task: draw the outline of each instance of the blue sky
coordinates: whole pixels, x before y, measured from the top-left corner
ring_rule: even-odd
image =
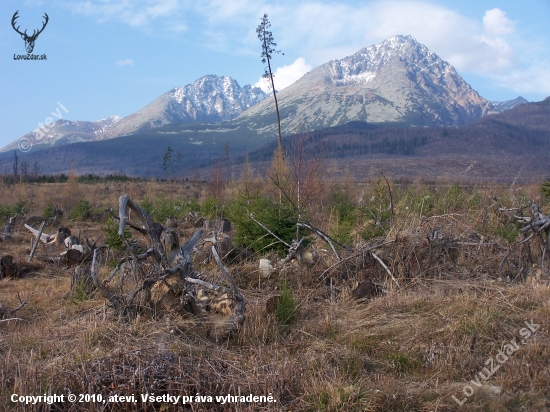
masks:
[[[323,1],[211,0],[194,2],[190,0],[75,0],[61,1],[29,0],[25,1],[3,0],[0,4],[0,110],[2,121],[0,132],[0,148],[34,129],[62,104],[69,111],[62,114],[68,120],[96,120],[113,115],[126,116],[141,108],[172,88],[186,85],[207,74],[229,75],[242,85],[260,83],[263,67],[260,46],[255,30],[263,13],[268,13],[274,38],[285,55],[276,55],[272,64],[277,68],[276,87],[281,90],[311,69],[332,59],[339,59],[396,34],[411,35],[454,66],[462,77],[484,97],[490,100],[509,100],[520,95],[532,101],[538,101],[550,95],[550,0],[443,0],[425,1],[395,0],[364,1],[342,0]],[[14,61],[14,54],[25,54],[24,42],[11,26],[11,19],[17,9],[20,13],[16,24],[30,33],[42,26],[44,12],[49,15],[48,25],[37,39],[33,53],[48,55],[45,61]]]

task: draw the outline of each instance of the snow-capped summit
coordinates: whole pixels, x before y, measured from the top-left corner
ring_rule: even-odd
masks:
[[[64,119],[60,119],[48,124],[39,124],[39,127],[1,149],[0,153],[20,148],[23,151],[27,151],[34,147],[34,150],[54,146],[59,146],[73,143],[86,142],[97,140],[104,132],[118,123],[122,118],[119,116],[110,116],[110,117],[91,122],[89,121],[73,121]]]
[[[453,67],[446,62],[441,60],[436,54],[432,52],[425,46],[419,43],[411,36],[405,36],[399,35],[390,38],[377,45],[374,45],[360,50],[356,53],[341,60],[334,60],[326,63],[326,71],[330,74],[333,85],[367,84],[373,81],[380,72],[387,64],[391,64],[392,57],[402,58],[407,56],[409,64],[417,66],[420,70],[425,70],[430,68],[439,71],[437,75],[442,76]]]
[[[360,120],[374,123],[393,122],[409,125],[446,125],[453,126],[467,123],[494,111],[491,103],[483,98],[467,84],[451,65],[410,36],[397,35],[379,44],[364,48],[352,55],[339,60],[332,60],[316,68],[278,94],[280,112],[287,115],[281,120],[285,133],[333,126],[355,120]],[[273,109],[268,100],[248,110],[238,117],[253,123],[255,118],[262,119]]]
[[[101,140],[134,133],[138,131],[161,126],[170,123],[218,122],[232,119],[247,109],[264,99],[267,95],[260,89],[247,85],[241,88],[237,81],[228,76],[205,75],[191,84],[185,86],[172,89],[145,107],[121,120],[117,125],[104,132],[98,140]]]

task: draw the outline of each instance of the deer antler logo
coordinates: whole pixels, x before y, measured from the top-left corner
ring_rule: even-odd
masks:
[[[16,25],[16,20],[19,16],[18,15],[18,11],[16,11],[13,16],[11,22],[14,29],[17,33],[21,35],[21,36],[25,42],[25,46],[28,54],[33,52],[35,42],[38,36],[44,29],[48,23],[49,19],[48,14],[44,13],[45,22],[43,23],[43,27],[39,30],[34,30],[31,36],[27,35],[27,30],[24,32],[19,31],[19,25],[16,29],[15,23]]]

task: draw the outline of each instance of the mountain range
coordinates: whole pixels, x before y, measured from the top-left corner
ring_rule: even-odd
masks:
[[[547,174],[546,158],[550,153],[549,101],[530,103],[521,97],[505,102],[490,102],[482,97],[466,83],[453,67],[410,36],[394,36],[379,44],[365,48],[343,59],[330,61],[314,69],[290,86],[277,92],[283,131],[286,147],[297,139],[306,139],[310,152],[318,152],[328,159],[346,158],[347,166],[354,165],[354,172],[363,171],[366,157],[373,166],[376,159],[399,157],[399,169],[407,176],[430,170],[436,177],[443,158],[445,167],[463,158],[483,166],[485,177],[497,173],[496,179],[506,179],[528,165],[539,173]],[[114,117],[94,122],[59,120],[27,134],[0,151],[0,160],[6,173],[13,154],[8,152],[20,147],[24,137],[28,153],[20,153],[21,162],[39,163],[43,173],[61,173],[76,168],[77,173],[124,173],[129,175],[152,176],[167,175],[161,164],[169,146],[174,151],[171,174],[181,176],[231,160],[233,166],[243,162],[247,152],[251,161],[264,162],[272,155],[276,138],[276,116],[273,99],[258,88],[241,86],[231,77],[207,75],[186,86],[172,89],[140,110],[124,118]],[[378,164],[386,169],[388,163]],[[531,160],[541,156],[540,162]]]
[[[547,161],[550,156],[550,97],[541,102],[521,104],[501,113],[483,117],[468,124],[454,127],[440,126],[412,127],[389,123],[376,125],[359,121],[324,129],[283,137],[283,145],[290,161],[295,153],[295,148],[301,146],[307,155],[323,159],[323,174],[329,179],[348,169],[358,180],[378,179],[382,170],[387,177],[435,179],[446,176],[449,180],[466,179],[486,182],[539,181],[550,176],[550,168]],[[20,164],[39,165],[41,173],[66,173],[76,169],[77,174],[124,174],[132,176],[209,178],[214,168],[222,168],[225,175],[229,176],[234,172],[237,177],[248,164],[260,174],[269,164],[276,146],[276,138],[266,139],[264,146],[256,144],[255,149],[238,146],[240,140],[230,138],[243,137],[244,129],[227,130],[228,138],[217,137],[212,140],[211,124],[185,126],[170,124],[158,129],[153,129],[137,134],[99,141],[58,146],[42,150],[32,150],[27,153],[18,152]],[[14,157],[14,153],[0,153],[1,172],[9,175]],[[168,147],[172,148],[169,174],[162,164]],[[200,141],[196,136],[201,134],[209,136]]]
[[[487,114],[499,112],[526,102],[522,97],[506,102],[490,102],[482,97],[466,83],[453,67],[410,36],[397,35],[340,60],[333,60],[314,69],[293,84],[278,93],[283,133],[287,134],[330,127],[352,121],[364,121],[375,124],[388,123],[419,126],[455,126],[468,123]],[[235,145],[252,149],[255,141],[259,144],[265,143],[276,132],[276,126],[273,100],[260,89],[249,85],[241,87],[237,81],[227,76],[205,75],[191,84],[170,90],[143,108],[124,118],[116,116],[94,122],[58,120],[45,129],[36,129],[4,148],[0,152],[14,150],[21,139],[26,139],[36,149],[78,142],[99,141],[148,131],[170,124],[187,125],[205,123],[218,123],[205,128],[200,126],[177,130],[186,134],[196,144],[222,136],[231,140]],[[244,136],[245,141],[235,142],[239,137],[226,132],[233,130]]]
[[[241,88],[237,81],[227,76],[206,75],[188,85],[170,90],[140,110],[124,118],[114,116],[94,122],[80,121],[73,121],[61,119],[54,122],[45,127],[36,129],[3,148],[0,152],[15,150],[18,146],[19,140],[23,139],[37,149],[79,142],[99,141],[130,134],[173,123],[181,124],[203,122],[220,122],[234,118],[245,110],[265,99],[266,94],[259,88],[248,85]]]

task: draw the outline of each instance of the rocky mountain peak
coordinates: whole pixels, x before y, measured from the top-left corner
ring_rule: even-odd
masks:
[[[241,87],[237,81],[228,76],[206,75],[185,86],[175,88],[167,92],[145,107],[121,120],[117,125],[103,133],[98,140],[102,140],[134,133],[138,131],[162,126],[166,124],[173,123],[218,122],[233,119],[244,111],[261,101],[267,96],[260,88],[253,88],[249,85]]]
[[[409,66],[415,66],[421,69],[429,68],[435,64],[438,71],[443,72],[452,68],[449,64],[440,59],[436,54],[432,52],[425,46],[419,43],[411,36],[398,35],[390,38],[379,44],[370,46],[362,49],[352,55],[339,60],[335,60],[331,61],[326,64],[327,80],[336,86],[355,84],[368,84],[388,65],[394,60],[401,63],[405,62]]]
[[[287,114],[281,121],[285,133],[289,133],[316,128],[329,127],[355,120],[377,123],[393,122],[408,125],[439,125],[456,126],[470,122],[495,111],[491,103],[480,96],[456,71],[452,66],[411,36],[398,35],[387,39],[378,44],[363,48],[354,54],[338,60],[333,60],[314,69],[292,85],[278,94],[280,112]],[[257,115],[262,119],[274,108],[266,101],[244,112],[240,117],[252,122]],[[257,124],[267,132],[272,132],[272,126]]]
[[[241,111],[246,109],[264,99],[266,95],[260,88],[253,88],[249,85],[241,88],[237,81],[228,76],[207,75],[200,78],[191,84],[181,87],[173,89],[172,94],[174,100],[180,104],[184,104],[187,100],[191,101],[197,106],[203,106],[208,112],[212,109],[222,116],[228,119],[234,117],[228,114],[221,113],[225,109]],[[219,104],[225,103],[224,108]]]
[[[524,98],[522,96],[518,96],[517,98],[511,100],[503,101],[493,101],[491,102],[496,111],[500,113],[519,105],[528,103],[528,101]]]

